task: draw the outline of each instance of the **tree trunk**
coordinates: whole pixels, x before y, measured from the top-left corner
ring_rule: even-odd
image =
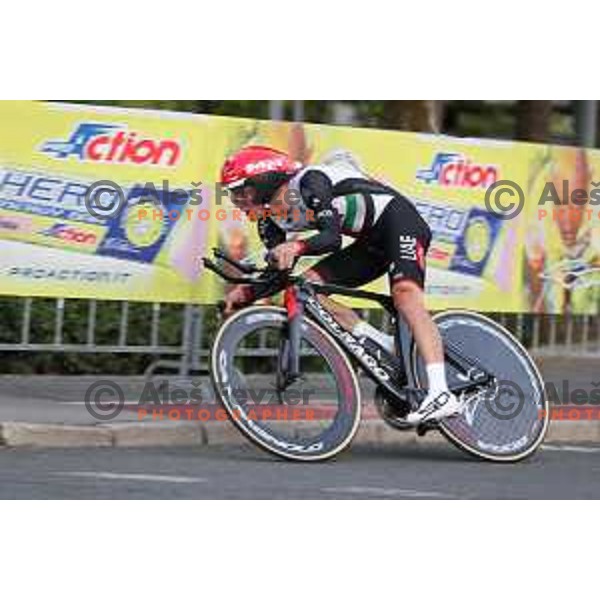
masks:
[[[544,143],[550,142],[550,122],[553,108],[551,100],[537,101],[521,100],[517,102],[516,113],[516,128],[515,135],[517,140]]]
[[[397,100],[391,101],[384,101],[384,114],[383,123],[385,127],[407,131],[428,132],[438,133],[440,128],[442,105],[442,101],[428,100],[407,101]]]

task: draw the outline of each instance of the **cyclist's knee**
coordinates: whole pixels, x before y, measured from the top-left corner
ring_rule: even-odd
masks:
[[[407,307],[417,304],[424,304],[424,293],[421,287],[414,281],[407,279],[396,281],[392,288],[392,293],[394,304],[397,310],[401,310]]]

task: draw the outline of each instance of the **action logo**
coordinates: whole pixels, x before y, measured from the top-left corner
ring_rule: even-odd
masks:
[[[100,123],[80,123],[67,140],[51,140],[46,142],[41,146],[40,151],[57,159],[65,160],[72,156],[81,161],[151,166],[170,167],[177,165],[180,160],[182,152],[181,144],[177,140],[151,138],[140,133],[129,129],[123,125],[115,125]]]
[[[41,235],[58,239],[75,244],[82,245],[92,245],[96,243],[97,239],[97,235],[95,233],[64,223],[55,223],[49,228],[39,232]]]
[[[434,184],[449,188],[487,188],[499,179],[499,170],[497,166],[492,164],[481,164],[473,162],[462,153],[454,153],[438,152],[429,167],[417,169],[416,179],[427,184]]]

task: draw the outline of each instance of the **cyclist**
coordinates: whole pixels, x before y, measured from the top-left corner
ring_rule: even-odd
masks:
[[[425,306],[424,298],[425,260],[431,237],[430,229],[411,202],[394,189],[366,175],[348,154],[339,153],[321,164],[304,166],[278,150],[262,146],[248,146],[229,157],[221,169],[221,184],[228,192],[234,204],[247,213],[267,206],[272,214],[257,219],[259,235],[279,268],[291,268],[298,257],[328,254],[305,274],[308,280],[359,288],[387,273],[395,307],[407,321],[426,365],[429,386],[427,395],[419,407],[405,417],[412,424],[448,417],[460,412],[461,402],[449,391],[446,379],[442,341],[438,330]],[[370,340],[395,355],[394,337],[386,335],[358,317],[352,310],[328,298],[320,298],[340,323],[365,343]],[[227,311],[252,302],[256,290],[243,285],[232,289],[226,298]],[[289,240],[287,233],[316,230],[316,234],[302,240]],[[342,234],[356,239],[353,243],[342,249]]]

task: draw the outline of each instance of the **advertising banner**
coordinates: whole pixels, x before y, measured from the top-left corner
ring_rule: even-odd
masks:
[[[226,138],[218,144],[229,153],[249,144],[269,145],[289,152],[293,158],[307,164],[335,159],[335,154],[348,155],[369,175],[394,187],[415,203],[432,230],[433,239],[428,256],[427,295],[430,306],[436,309],[461,306],[486,311],[517,311],[522,309],[524,300],[522,271],[524,262],[523,245],[525,220],[520,216],[510,220],[501,220],[487,209],[484,200],[486,191],[491,184],[504,179],[526,182],[529,151],[528,145],[507,142],[464,140],[435,136],[361,129],[215,118],[208,118],[212,128],[210,140]],[[222,245],[240,253],[255,251],[260,247],[254,232],[242,223],[232,223],[220,232]],[[373,290],[387,291],[387,279],[383,278],[368,287]]]
[[[0,288],[4,294],[160,301],[210,301],[215,297],[209,283],[197,287],[201,270],[200,259],[204,254],[212,232],[209,221],[196,218],[172,220],[168,215],[169,208],[195,213],[202,207],[199,198],[210,195],[210,187],[203,188],[203,117],[46,103],[0,102],[0,122],[3,128],[0,143]],[[92,186],[100,192],[98,210],[95,215],[86,204],[85,196]],[[148,218],[140,218],[140,210],[145,208]]]
[[[600,153],[573,148],[353,128],[39,102],[0,102],[0,293],[8,295],[93,298],[100,299],[212,303],[223,298],[224,286],[212,273],[204,273],[200,259],[216,244],[238,259],[263,256],[255,225],[242,217],[215,186],[221,164],[229,154],[249,144],[263,144],[283,150],[305,165],[335,160],[352,160],[368,175],[394,187],[414,203],[432,230],[433,237],[427,260],[426,294],[431,309],[459,307],[491,312],[596,313],[599,307],[600,219],[593,211],[594,179],[600,180]],[[489,192],[506,183],[518,186],[497,201],[501,203],[522,197],[517,212],[509,218],[499,218]],[[589,203],[572,202],[572,190],[585,189]],[[387,292],[386,277],[370,284],[369,289]],[[97,204],[90,204],[93,189],[100,199]],[[303,259],[301,267],[309,267],[315,259]]]

